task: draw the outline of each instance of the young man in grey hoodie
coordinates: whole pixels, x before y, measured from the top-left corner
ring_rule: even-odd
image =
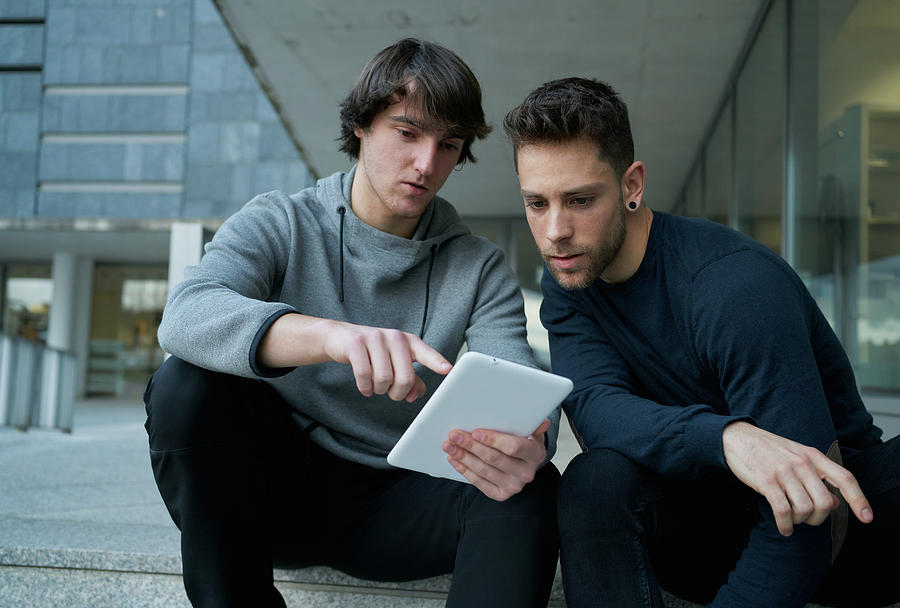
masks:
[[[461,347],[534,366],[526,340],[522,296],[499,248],[466,230],[451,204],[435,195],[454,168],[470,159],[473,140],[487,136],[478,81],[457,55],[435,44],[408,39],[384,49],[366,67],[342,106],[342,150],[359,161],[348,173],[337,173],[292,196],[277,191],[257,196],[221,226],[199,265],[190,269],[169,298],[159,332],[160,346],[173,355],[153,376],[145,394],[152,466],[161,494],[181,533],[185,588],[194,606],[285,606],[273,583],[272,566],[328,565],[365,579],[407,580],[454,572],[447,606],[546,606],[557,560],[555,497],[558,473],[548,461],[554,449],[558,415],[546,420],[527,439],[489,430],[451,433],[442,446],[450,462],[472,485],[391,468],[385,457],[447,372]]]

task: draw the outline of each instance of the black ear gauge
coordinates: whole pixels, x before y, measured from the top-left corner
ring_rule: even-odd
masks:
[[[632,211],[635,211],[638,207],[638,203],[635,201],[630,201],[628,204],[628,209]]]

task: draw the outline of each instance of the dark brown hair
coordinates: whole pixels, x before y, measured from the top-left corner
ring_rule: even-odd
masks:
[[[368,129],[377,113],[392,104],[407,99],[412,106],[418,109],[426,121],[447,130],[450,136],[464,139],[458,164],[476,160],[471,151],[471,145],[476,138],[482,139],[490,133],[491,127],[486,124],[481,102],[481,88],[475,76],[464,62],[453,52],[437,44],[408,37],[382,50],[366,65],[353,88],[341,104],[341,125],[340,150],[355,158],[359,157],[360,141],[353,131],[358,127]]]
[[[525,145],[547,142],[561,142],[586,136],[597,145],[600,158],[610,164],[619,179],[634,161],[634,148],[627,108],[616,91],[606,82],[574,77],[552,81],[542,85],[527,95],[524,101],[505,116],[504,130],[512,142],[516,159],[519,148]]]

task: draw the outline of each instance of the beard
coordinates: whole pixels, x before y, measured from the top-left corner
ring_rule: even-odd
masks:
[[[608,266],[618,255],[624,242],[627,232],[625,217],[624,201],[621,201],[612,222],[602,240],[596,246],[583,249],[579,251],[547,251],[541,252],[546,262],[546,267],[560,286],[567,290],[585,289],[597,281]],[[566,269],[560,269],[548,261],[550,257],[562,255],[574,255],[584,254],[586,261],[582,268]]]

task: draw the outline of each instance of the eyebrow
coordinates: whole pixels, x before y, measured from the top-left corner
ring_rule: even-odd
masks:
[[[563,196],[567,197],[579,194],[583,194],[605,189],[608,185],[604,182],[595,182],[587,184],[581,185],[575,188],[567,190],[562,193]],[[537,197],[544,196],[540,193],[534,192],[523,189],[520,192],[522,196],[530,196]]]
[[[432,131],[436,131],[437,129],[430,127],[428,122],[418,119],[409,117],[405,115],[394,115],[389,117],[389,119],[394,122],[410,125],[424,132]],[[464,139],[463,135],[456,133],[452,129],[445,132],[441,135],[441,139]]]

